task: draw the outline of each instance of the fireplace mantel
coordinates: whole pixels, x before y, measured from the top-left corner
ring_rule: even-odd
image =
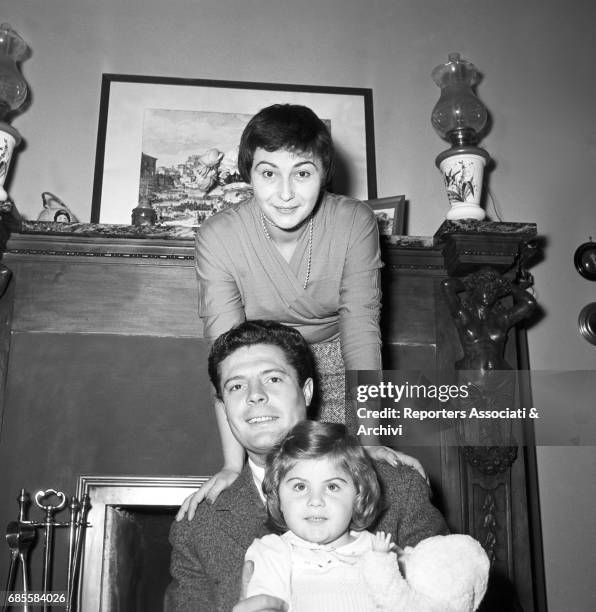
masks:
[[[0,444],[0,485],[10,500],[0,506],[0,525],[15,519],[11,492],[54,487],[71,492],[80,475],[111,475],[166,478],[179,474],[213,474],[222,462],[206,371],[207,348],[198,314],[192,236],[160,228],[26,222],[8,231],[1,263],[12,271],[12,279],[0,302],[0,412],[3,416]],[[515,263],[522,245],[537,238],[535,224],[445,222],[432,237],[391,237],[383,240],[383,304],[382,327],[385,369],[449,369],[461,355],[460,344],[439,286],[443,279],[488,265],[505,274]],[[429,473],[436,501],[454,531],[471,533],[483,542],[490,540],[494,577],[513,585],[524,610],[541,610],[543,588],[535,457],[532,445],[520,447],[511,464],[498,477],[481,473],[466,462],[458,448],[438,441],[436,447],[399,448],[419,458]],[[528,368],[525,330],[512,328],[506,347],[506,358],[516,369]],[[0,556],[0,576],[7,574],[6,557]],[[498,600],[485,610],[507,610]],[[491,528],[486,530],[487,511],[492,515]],[[91,526],[88,543],[98,536]]]

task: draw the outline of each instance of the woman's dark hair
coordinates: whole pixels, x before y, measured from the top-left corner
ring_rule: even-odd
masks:
[[[299,423],[272,449],[267,458],[267,466],[263,486],[267,507],[273,526],[283,532],[288,529],[280,508],[279,487],[287,473],[301,460],[316,460],[327,457],[332,460],[351,477],[356,489],[356,497],[350,528],[359,531],[367,529],[374,521],[380,509],[381,491],[376,472],[372,462],[356,438],[349,435],[345,426],[341,424],[306,420]]]
[[[220,399],[221,395],[220,365],[223,360],[240,348],[259,344],[272,345],[279,348],[283,351],[288,362],[294,369],[297,375],[298,382],[302,387],[308,378],[314,378],[314,361],[310,348],[302,335],[295,329],[275,321],[261,320],[250,320],[242,323],[221,334],[215,341],[211,349],[208,360],[208,371],[210,379]]]
[[[332,176],[334,151],[330,131],[324,122],[308,107],[291,104],[276,104],[263,109],[251,118],[243,131],[239,147],[238,160],[238,169],[243,181],[250,182],[250,176],[255,150],[261,148],[269,152],[280,150],[285,150],[297,153],[308,154],[320,158],[323,168],[323,177],[326,184],[330,182]]]

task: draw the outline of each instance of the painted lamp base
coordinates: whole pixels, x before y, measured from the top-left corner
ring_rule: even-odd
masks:
[[[450,209],[445,215],[447,220],[460,220],[471,219],[480,221],[485,219],[486,214],[479,204],[473,203],[452,203]]]
[[[0,202],[4,202],[8,199],[8,195],[4,188],[4,184],[8,171],[13,152],[16,146],[20,143],[21,139],[20,135],[17,130],[8,124],[0,121]]]
[[[442,172],[451,208],[446,215],[447,220],[460,220],[467,219],[482,220],[487,216],[480,204],[482,192],[484,169],[489,157],[485,150],[475,147],[462,147],[446,150],[436,158],[436,164]]]

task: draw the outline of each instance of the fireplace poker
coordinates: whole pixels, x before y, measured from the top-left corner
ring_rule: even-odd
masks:
[[[77,582],[77,575],[81,561],[81,555],[87,523],[87,516],[90,506],[90,499],[88,493],[84,493],[80,505],[76,529],[76,540],[74,548],[74,555],[72,563],[72,570],[67,587],[67,601],[66,612],[73,612],[76,608],[76,600],[78,589],[76,588]]]
[[[66,505],[66,495],[53,489],[49,489],[45,491],[41,490],[36,493],[35,497],[35,501],[39,508],[45,511],[46,515],[43,525],[44,529],[44,550],[42,590],[46,593],[50,592],[52,571],[52,555],[53,531],[56,524],[53,519],[54,514]],[[51,495],[56,496],[61,501],[56,505],[50,503],[43,505],[41,500]],[[41,609],[45,612],[50,608],[46,601]]]
[[[17,500],[19,504],[19,518],[18,520],[20,524],[27,523],[25,516],[27,507],[30,502],[29,497],[24,488],[22,488],[18,497]]]
[[[73,570],[73,566],[75,546],[75,540],[77,528],[77,521],[79,509],[80,508],[77,497],[73,496],[69,505],[70,511],[69,532],[68,557],[67,586],[71,584]]]

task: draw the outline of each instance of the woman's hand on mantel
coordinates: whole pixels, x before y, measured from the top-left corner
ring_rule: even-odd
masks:
[[[238,478],[240,472],[224,468],[212,477],[196,491],[185,499],[180,508],[176,516],[176,521],[181,521],[186,514],[188,521],[192,520],[199,504],[204,501],[211,504],[215,502],[221,492],[230,487],[233,482]]]
[[[415,458],[406,454],[388,447],[378,445],[380,446],[363,446],[364,449],[372,459],[385,462],[395,467],[400,464],[406,465],[414,469],[428,482],[428,477],[421,463]]]

